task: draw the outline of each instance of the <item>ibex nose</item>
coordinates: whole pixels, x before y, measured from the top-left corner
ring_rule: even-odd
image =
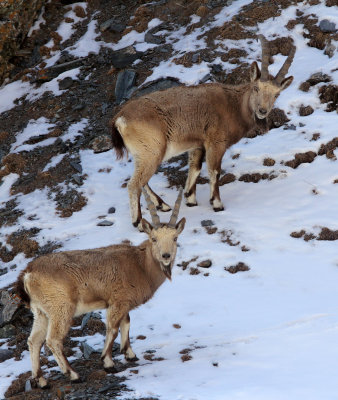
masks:
[[[259,112],[263,115],[267,113],[267,110],[264,108],[259,108]]]
[[[165,259],[168,259],[172,256],[168,253],[164,253],[163,255],[162,253],[162,257]]]

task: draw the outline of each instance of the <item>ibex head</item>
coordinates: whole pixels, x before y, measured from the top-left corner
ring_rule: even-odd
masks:
[[[177,239],[179,234],[183,231],[186,221],[184,217],[177,223],[176,223],[182,198],[183,189],[181,188],[172,213],[169,223],[161,223],[156,211],[156,209],[147,192],[143,188],[143,193],[147,202],[151,216],[153,225],[143,218],[141,222],[144,232],[148,234],[152,249],[152,253],[154,257],[160,264],[162,270],[166,277],[171,280],[171,272],[175,258],[177,249]]]
[[[269,55],[268,43],[263,35],[259,35],[262,47],[262,60],[261,71],[256,62],[252,63],[250,72],[251,84],[252,89],[250,95],[249,101],[250,107],[253,112],[258,119],[263,119],[267,117],[281,91],[287,88],[293,82],[293,76],[285,77],[292,62],[294,57],[296,48],[293,46],[285,62],[275,78],[270,78],[268,73]]]

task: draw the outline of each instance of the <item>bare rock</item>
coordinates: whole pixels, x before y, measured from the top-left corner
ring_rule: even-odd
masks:
[[[212,261],[209,259],[205,260],[204,260],[197,264],[198,267],[205,268],[210,268],[212,264]]]
[[[96,225],[99,226],[111,226],[115,223],[114,222],[106,220],[104,220],[100,222]]]
[[[335,23],[328,21],[330,20],[324,19],[319,23],[319,27],[322,32],[327,33],[331,33],[336,32],[337,29]]]
[[[3,309],[1,310],[0,317],[0,326],[1,326],[11,321],[12,318],[14,314],[18,308],[20,304],[20,299],[12,295],[7,291],[2,289],[0,301],[3,306]]]
[[[38,16],[41,8],[47,0],[2,0],[0,3],[0,14],[1,18],[0,27],[0,84],[2,83],[3,79],[7,77],[12,67],[10,59],[15,56],[19,49],[34,21]]]
[[[91,147],[94,151],[94,153],[100,153],[108,151],[112,148],[112,142],[110,137],[106,135],[101,135],[97,137],[90,143]]]
[[[211,220],[202,220],[201,222],[201,226],[204,227],[210,227],[216,224]]]
[[[311,115],[314,111],[314,109],[310,106],[301,106],[299,109],[299,115],[302,116],[306,116]]]
[[[0,347],[0,363],[5,361],[13,357],[14,357],[14,352],[11,350],[5,349],[1,349]]]
[[[136,78],[136,72],[131,70],[124,70],[119,72],[116,83],[115,90],[115,94],[116,104],[120,104],[131,97],[132,94],[136,88],[134,86]]]

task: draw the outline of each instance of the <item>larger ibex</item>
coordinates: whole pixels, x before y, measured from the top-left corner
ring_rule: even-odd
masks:
[[[135,165],[135,172],[128,185],[132,221],[134,226],[140,226],[141,217],[140,200],[141,188],[145,188],[158,209],[166,212],[171,208],[149,187],[148,182],[157,169],[161,162],[189,150],[189,172],[185,187],[185,194],[188,206],[196,206],[196,181],[201,169],[203,159],[205,154],[210,181],[210,201],[215,211],[220,211],[224,209],[220,198],[218,181],[220,174],[222,157],[227,149],[242,138],[258,124],[267,118],[280,92],[291,84],[293,77],[285,77],[295,55],[295,47],[293,46],[283,66],[274,78],[268,75],[269,58],[268,43],[261,34],[262,52],[262,61],[261,72],[256,62],[252,63],[250,73],[251,81],[237,86],[226,85],[219,83],[203,84],[192,87],[177,87],[145,95],[127,102],[112,120],[112,139],[118,159],[122,157],[126,148],[132,154]]]
[[[154,206],[146,192],[145,195],[152,218],[153,226],[143,218],[141,222],[143,229],[150,238],[139,246],[123,245],[115,245],[90,250],[68,251],[49,254],[33,260],[19,276],[16,287],[18,295],[31,309],[34,315],[34,323],[28,342],[32,365],[32,377],[37,379],[40,387],[44,387],[48,384],[40,369],[40,350],[45,339],[63,373],[69,373],[71,381],[79,380],[79,376],[70,365],[63,352],[63,341],[69,330],[73,317],[98,309],[107,309],[106,339],[102,355],[105,370],[114,368],[112,357],[112,347],[119,330],[121,331],[121,350],[129,360],[136,357],[130,345],[129,336],[130,319],[129,311],[148,301],[166,278],[171,279],[171,271],[175,260],[177,245],[177,238],[184,228],[185,218],[176,223],[182,196],[182,189],[177,200],[169,223],[161,223]]]

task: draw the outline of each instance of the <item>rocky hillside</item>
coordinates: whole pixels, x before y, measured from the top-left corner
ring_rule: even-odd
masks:
[[[0,78],[3,82],[0,92],[0,260],[1,313],[0,318],[0,360],[9,376],[1,375],[0,397],[16,399],[61,398],[109,399],[120,392],[127,398],[179,398],[217,399],[218,393],[229,393],[217,383],[214,391],[189,397],[195,380],[182,393],[169,387],[183,385],[182,381],[174,381],[169,368],[190,364],[193,372],[203,369],[203,364],[185,361],[206,357],[219,383],[223,352],[218,356],[210,332],[201,334],[204,320],[181,326],[191,311],[215,308],[230,274],[246,276],[233,281],[247,289],[248,277],[269,281],[271,259],[282,259],[286,265],[308,265],[310,289],[315,281],[312,260],[324,260],[323,274],[331,270],[338,233],[336,200],[338,184],[337,164],[338,58],[338,6],[336,0],[277,1],[225,0],[186,1],[182,0],[134,1],[89,0],[85,3],[68,0],[33,1],[2,2],[0,10]],[[294,44],[298,49],[290,72],[295,78],[291,87],[282,94],[269,118],[270,133],[253,132],[228,151],[223,161],[222,195],[228,210],[215,215],[207,205],[208,179],[205,169],[198,181],[199,208],[181,210],[188,220],[177,262],[177,288],[182,278],[189,294],[206,289],[207,299],[194,299],[196,305],[169,315],[167,329],[160,327],[161,307],[153,322],[148,308],[137,310],[138,320],[132,340],[138,344],[140,363],[129,365],[118,358],[119,375],[106,374],[100,365],[99,354],[104,332],[104,313],[87,316],[87,322],[77,319],[66,343],[66,351],[85,381],[70,387],[46,349],[43,355],[44,368],[51,376],[51,389],[43,393],[29,381],[30,367],[26,342],[33,318],[13,297],[12,286],[18,274],[33,257],[53,251],[101,246],[128,240],[137,244],[145,237],[131,227],[126,187],[133,170],[131,159],[116,163],[111,147],[109,121],[126,100],[149,92],[183,84],[190,85],[213,81],[235,84],[248,80],[251,61],[260,61],[259,32],[266,36],[271,45],[270,72],[276,72]],[[176,197],[176,188],[184,183],[187,173],[187,157],[183,155],[161,166],[152,181],[157,191],[171,201]],[[308,314],[326,312],[326,305],[276,320],[276,324]],[[178,361],[169,353],[160,354],[169,334],[179,354]],[[158,372],[167,386],[152,387],[154,371]],[[282,248],[303,256],[283,259]],[[203,353],[202,346],[211,346],[213,356]],[[214,282],[215,290],[202,285],[208,280]],[[215,343],[226,332],[221,325]],[[241,315],[240,300],[232,307]],[[336,276],[327,275],[329,289]],[[196,339],[185,342],[189,331]],[[267,398],[273,398],[274,391],[267,391]],[[159,302],[164,314],[167,304]],[[252,334],[244,329],[238,336]],[[287,399],[295,398],[296,389]],[[226,316],[228,323],[237,322]],[[208,334],[212,342],[206,344]]]

